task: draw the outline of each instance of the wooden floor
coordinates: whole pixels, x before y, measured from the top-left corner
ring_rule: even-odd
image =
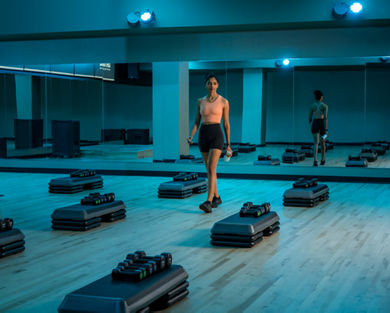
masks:
[[[330,183],[330,200],[314,208],[282,207],[282,195],[292,182],[221,179],[217,183],[224,203],[211,214],[202,214],[197,207],[205,198],[204,194],[181,200],[157,199],[157,186],[168,178],[147,177],[104,176],[104,188],[99,192],[112,192],[127,205],[127,219],[86,232],[51,231],[50,216],[54,209],[78,202],[87,192],[71,195],[48,194],[48,180],[64,175],[5,173],[0,174],[0,209],[1,217],[14,217],[15,227],[20,228],[26,236],[26,249],[23,253],[0,260],[0,312],[55,312],[66,294],[110,273],[111,269],[129,252],[141,249],[152,255],[170,251],[176,264],[180,264],[189,272],[190,292],[188,297],[165,312],[354,312],[390,312],[390,185],[372,184]],[[242,203],[249,200],[258,203],[268,201],[280,217],[281,231],[250,249],[218,248],[209,244],[210,229],[215,222],[238,211]]]

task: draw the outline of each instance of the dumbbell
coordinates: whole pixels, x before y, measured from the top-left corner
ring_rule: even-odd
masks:
[[[168,252],[161,253],[160,255],[153,257],[147,257],[145,252],[143,251],[137,251],[133,254],[135,255],[143,258],[144,259],[153,258],[151,259],[161,257],[165,259],[165,268],[169,268],[172,264],[172,254]]]
[[[265,203],[261,205],[256,205],[251,207],[248,209],[241,209],[240,212],[240,216],[242,217],[247,216],[251,216],[258,217],[265,214],[270,212],[270,205],[269,203]]]
[[[248,209],[252,207],[253,205],[253,203],[251,202],[245,202],[242,207],[241,209],[247,210]]]
[[[104,195],[107,197],[108,202],[112,202],[115,201],[115,193],[108,193]]]
[[[157,265],[157,270],[160,271],[164,270],[167,267],[166,262],[166,257],[163,255],[150,256],[146,256],[146,253],[143,251],[137,251],[134,253],[138,255],[140,259],[144,260],[148,260],[155,261]]]
[[[13,219],[7,218],[3,218],[5,219],[0,219],[0,231],[7,231],[12,229],[13,227]]]
[[[140,270],[136,270],[126,271],[125,272],[123,267],[118,267],[112,270],[112,278],[115,279],[128,279],[132,280],[139,281],[143,280],[145,277],[142,271]]]
[[[150,264],[153,270],[153,272],[156,272],[157,270],[157,263],[155,261],[151,260],[142,259],[137,256],[139,255],[137,255],[134,260],[134,255],[136,254],[128,254],[126,258],[128,260],[132,260],[134,265]]]
[[[138,270],[142,271],[145,277],[153,274],[153,270],[152,266],[143,264],[136,264],[131,260],[125,260],[119,263],[118,262],[118,267],[122,267],[126,270]]]

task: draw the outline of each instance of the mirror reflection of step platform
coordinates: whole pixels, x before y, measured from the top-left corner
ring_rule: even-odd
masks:
[[[255,151],[256,151],[256,144],[244,143],[239,143],[237,144],[233,143],[233,145],[237,145],[238,147],[238,152],[243,153],[249,153]]]
[[[295,149],[291,149],[287,148],[283,154],[282,157],[282,162],[291,164],[300,162],[304,160],[305,160],[305,153],[299,150]]]
[[[347,161],[346,162],[345,166],[348,167],[368,167],[368,162],[366,158],[362,158],[359,154],[358,156],[349,156]]]
[[[56,193],[69,194],[81,192],[85,190],[89,190],[98,189],[103,187],[103,180],[100,175],[96,175],[96,171],[92,170],[80,170],[70,174],[70,177],[66,177],[53,179],[49,182],[49,193]]]
[[[375,162],[377,159],[378,155],[375,150],[367,148],[363,148],[361,151],[361,153],[359,155],[360,157],[365,159],[369,162]]]
[[[385,155],[386,151],[387,151],[386,144],[384,146],[382,143],[376,142],[377,143],[372,143],[370,147],[370,149],[371,149],[376,152],[378,156],[382,156]]]
[[[254,161],[254,165],[280,165],[280,160],[276,158],[272,158],[272,156],[270,155],[259,155],[258,158],[258,160]]]
[[[201,178],[195,173],[180,173],[174,177],[172,181],[161,183],[158,189],[158,198],[174,198],[181,199],[190,197],[194,194],[198,194],[203,193],[207,191],[207,182],[205,178]]]
[[[55,230],[61,230],[84,231],[101,226],[101,222],[112,222],[126,218],[126,207],[123,201],[119,200],[114,200],[114,201],[98,204],[77,204],[57,209],[51,214],[52,222],[52,228]]]
[[[171,306],[185,298],[190,292],[186,289],[189,285],[188,280],[188,275],[184,268],[180,265],[170,265],[169,268],[159,271],[147,278],[139,281],[131,280],[120,280],[114,279],[112,275],[108,275],[96,281],[65,296],[65,297],[58,309],[58,313],[72,313],[76,312],[83,313],[91,312],[98,313],[132,313],[156,311],[163,310]]]
[[[25,238],[24,234],[18,229],[16,228],[12,228],[4,231],[0,231],[0,258],[19,253],[25,250],[25,243],[24,238]]]
[[[175,160],[175,163],[186,163],[184,164],[193,163],[203,163],[203,158],[201,157],[196,157],[193,155],[180,155],[180,158],[177,160]]]
[[[317,205],[321,202],[329,199],[329,189],[327,185],[318,183],[317,179],[314,178],[310,179],[299,178],[296,182],[293,183],[293,188],[286,190],[283,195],[283,206],[306,207],[313,207]]]
[[[303,145],[301,146],[301,150],[304,154],[305,152],[305,157],[312,157],[314,156],[314,152],[313,147],[312,145]]]
[[[263,239],[263,236],[270,236],[279,230],[280,226],[279,217],[277,213],[273,211],[267,211],[266,213],[259,216],[251,215],[242,215],[242,208],[239,213],[234,214],[214,224],[211,230],[211,244],[215,246],[245,247],[249,248],[255,245]]]

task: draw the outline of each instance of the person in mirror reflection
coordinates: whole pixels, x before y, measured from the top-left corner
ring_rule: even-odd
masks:
[[[321,165],[325,165],[326,138],[328,135],[328,106],[322,102],[323,98],[323,93],[319,90],[315,90],[314,93],[315,98],[315,102],[310,106],[309,120],[311,127],[311,131],[313,135],[314,143],[314,161],[313,166],[318,166],[317,157],[318,159],[318,146],[321,141]]]
[[[205,80],[206,88],[209,94],[197,100],[197,109],[195,121],[190,136],[187,140],[189,144],[193,143],[193,137],[200,125],[198,144],[206,167],[208,178],[208,191],[207,200],[198,207],[206,213],[212,213],[212,208],[216,208],[222,201],[218,193],[216,181],[217,179],[217,165],[224,147],[224,139],[220,123],[222,118],[227,143],[226,154],[232,156],[232,150],[230,144],[229,101],[217,93],[219,85],[217,76],[213,73],[209,73]]]

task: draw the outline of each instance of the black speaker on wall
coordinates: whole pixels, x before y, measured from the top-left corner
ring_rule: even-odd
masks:
[[[144,145],[149,144],[149,129],[127,129],[125,142],[123,143],[128,144],[140,144]]]
[[[41,147],[43,146],[43,119],[15,119],[14,122],[15,146],[15,149],[25,149]]]
[[[80,121],[68,121],[52,120],[52,148],[53,150],[52,155],[56,157],[76,157],[80,156]]]

